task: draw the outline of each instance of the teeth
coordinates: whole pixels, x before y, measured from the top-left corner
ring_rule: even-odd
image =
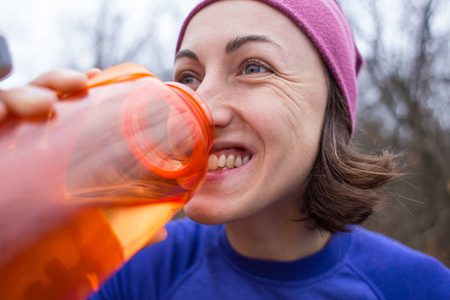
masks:
[[[238,155],[236,159],[234,165],[236,166],[234,167],[239,167],[243,165],[243,163],[240,155]]]
[[[225,167],[226,163],[226,157],[225,155],[221,155],[219,159],[218,160],[218,167],[222,167],[221,168]]]
[[[217,156],[213,155],[210,155],[209,158],[209,163],[208,168],[214,170],[218,168],[218,160]]]
[[[221,169],[219,170],[231,169],[239,167],[247,163],[250,159],[251,158],[247,155],[243,158],[239,155],[238,154],[236,158],[234,154],[230,154],[227,156],[223,153],[219,158],[214,154],[213,154],[209,156],[209,165],[208,167],[209,171],[215,171]]]
[[[234,167],[235,159],[233,154],[230,154],[226,160],[226,168],[230,169]]]

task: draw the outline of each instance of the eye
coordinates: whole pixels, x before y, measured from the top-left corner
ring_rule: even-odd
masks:
[[[194,88],[200,84],[200,80],[197,79],[195,75],[188,71],[187,71],[180,73],[177,77],[177,81],[181,83],[189,86],[192,88]]]
[[[188,76],[184,77],[181,81],[181,83],[186,84],[184,85],[189,85],[194,83],[195,82],[195,78],[192,76]]]
[[[244,74],[253,74],[267,71],[267,70],[260,66],[255,64],[252,64],[245,67]]]
[[[270,68],[267,65],[267,64],[262,61],[258,59],[249,59],[244,62],[241,66],[241,75],[249,75],[254,74],[271,72]]]

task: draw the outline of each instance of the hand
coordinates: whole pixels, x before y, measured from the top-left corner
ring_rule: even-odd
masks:
[[[155,235],[147,244],[147,246],[155,244],[160,242],[166,239],[167,235],[168,234],[166,229],[164,227],[158,231]]]
[[[67,69],[58,69],[46,73],[38,77],[25,86],[4,91],[0,91],[0,122],[4,121],[9,114],[13,114],[24,117],[42,114],[48,112],[61,95],[78,91],[86,88],[88,79],[101,72],[99,69],[90,69],[84,73]]]

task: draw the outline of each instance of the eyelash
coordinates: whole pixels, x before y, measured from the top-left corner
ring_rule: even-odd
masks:
[[[256,65],[263,68],[267,70],[267,72],[272,73],[274,72],[272,68],[266,63],[263,60],[251,58],[244,61],[240,66],[238,70],[238,74],[241,75],[249,75],[247,74],[243,74],[243,73],[248,66],[252,65]],[[182,83],[185,78],[190,77],[200,81],[194,73],[190,71],[182,71],[177,77],[177,81]]]
[[[184,71],[180,73],[177,77],[177,81],[181,83],[183,83],[183,80],[188,77],[191,77],[198,80],[197,76],[192,72],[190,71]]]
[[[239,68],[239,74],[245,75],[247,74],[243,74],[243,73],[248,66],[252,65],[256,65],[263,68],[267,70],[267,72],[272,73],[274,72],[272,67],[263,61],[259,59],[256,59],[252,58],[244,61]]]

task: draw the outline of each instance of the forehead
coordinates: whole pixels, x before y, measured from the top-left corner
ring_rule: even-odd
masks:
[[[257,34],[279,39],[287,38],[288,39],[294,35],[309,42],[306,36],[301,32],[300,28],[281,12],[274,8],[262,2],[250,0],[228,0],[224,1],[218,1],[211,4],[200,10],[191,20],[187,28],[183,38],[182,44],[193,42],[198,39],[208,38],[216,40],[221,38],[228,39],[242,35]]]

